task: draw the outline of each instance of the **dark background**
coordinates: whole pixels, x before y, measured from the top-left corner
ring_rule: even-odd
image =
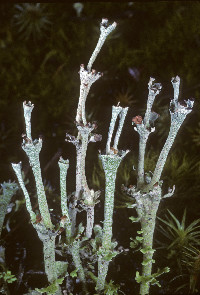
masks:
[[[187,117],[182,126],[173,145],[162,175],[164,192],[175,183],[176,189],[174,197],[162,201],[158,215],[163,217],[167,209],[171,210],[178,219],[182,218],[183,212],[187,208],[187,224],[200,217],[199,185],[200,165],[200,38],[200,3],[191,1],[186,2],[170,1],[141,3],[137,2],[122,3],[118,2],[82,2],[82,11],[78,14],[78,8],[72,3],[11,4],[1,3],[0,8],[0,161],[0,181],[14,180],[15,176],[10,163],[22,161],[26,177],[29,181],[27,186],[32,195],[32,200],[37,211],[34,183],[27,159],[21,147],[21,135],[25,130],[22,102],[29,99],[35,106],[32,115],[32,132],[33,138],[43,137],[43,148],[40,155],[43,175],[48,193],[49,206],[55,208],[54,212],[55,224],[60,216],[59,197],[59,172],[57,161],[61,154],[70,161],[68,176],[68,193],[75,191],[75,147],[65,141],[65,132],[77,135],[74,123],[78,101],[80,81],[78,73],[80,64],[87,64],[99,38],[99,24],[103,16],[108,18],[110,22],[117,21],[117,27],[107,40],[93,66],[98,71],[103,72],[104,76],[93,85],[87,98],[86,111],[88,121],[98,121],[97,133],[103,134],[102,142],[89,144],[86,162],[89,188],[104,188],[104,174],[98,159],[98,149],[105,149],[112,108],[119,100],[122,106],[130,106],[118,147],[124,150],[129,148],[131,152],[125,159],[118,172],[114,222],[114,237],[125,247],[129,247],[130,236],[135,237],[137,227],[131,223],[128,217],[134,214],[133,209],[117,208],[123,206],[124,200],[120,188],[121,184],[133,184],[137,176],[131,171],[133,163],[137,168],[138,136],[131,124],[132,117],[138,115],[144,116],[148,91],[149,77],[153,77],[164,86],[156,99],[152,109],[161,115],[155,124],[156,130],[150,137],[147,147],[145,166],[146,171],[153,171],[160,151],[165,141],[170,127],[169,102],[173,96],[172,77],[179,75],[181,79],[180,100],[195,97],[194,109]],[[7,248],[7,266],[18,276],[19,266],[23,266],[24,272],[23,282],[18,288],[17,294],[23,294],[28,287],[41,287],[45,285],[44,276],[25,275],[31,269],[42,269],[42,258],[41,245],[29,222],[22,194],[19,192],[13,199],[13,209],[7,216],[10,226],[10,231],[4,230],[2,238]],[[135,272],[139,267],[142,258],[137,254],[131,254],[118,263],[120,269],[116,272],[116,267],[111,265],[110,279],[114,279],[116,283],[125,283],[121,287],[125,294],[137,294],[138,287],[134,280]],[[179,282],[166,288],[168,281],[177,275],[175,268],[170,275],[163,276],[162,289],[152,287],[152,294],[169,294],[179,286]],[[159,262],[155,268],[170,265],[170,260],[164,259],[165,253],[157,254]],[[103,205],[97,205],[95,223],[103,219]],[[189,278],[188,283],[180,294],[188,294]],[[10,292],[14,294],[15,287],[13,283]]]

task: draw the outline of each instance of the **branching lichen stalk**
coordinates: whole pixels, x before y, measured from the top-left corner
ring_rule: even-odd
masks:
[[[80,70],[80,81],[81,79],[80,92],[79,101],[77,111],[76,120],[79,124],[82,121],[84,125],[86,125],[85,110],[85,105],[86,99],[90,89],[91,85],[103,75],[100,73],[96,73],[96,71],[92,69],[92,64],[93,64],[105,41],[107,36],[114,30],[116,26],[115,22],[111,25],[108,26],[108,20],[106,19],[102,19],[102,24],[101,22],[100,29],[101,33],[96,47],[89,61],[87,68],[87,70],[84,70],[84,65],[81,65]]]
[[[140,250],[143,254],[142,271],[141,277],[137,271],[136,276],[136,280],[140,285],[140,295],[145,295],[149,294],[149,288],[151,283],[158,283],[155,278],[160,274],[157,273],[152,275],[153,251],[153,238],[155,226],[156,216],[162,194],[160,177],[170,150],[178,131],[187,115],[191,112],[193,105],[193,101],[191,100],[184,101],[185,105],[180,104],[178,101],[180,78],[177,76],[176,78],[172,78],[172,82],[174,89],[174,99],[172,99],[170,105],[171,125],[168,137],[158,159],[152,178],[149,175],[149,179],[146,178],[146,184],[144,181],[144,160],[146,143],[150,132],[154,131],[155,128],[151,128],[151,123],[155,121],[154,116],[151,111],[152,105],[155,98],[155,94],[158,93],[161,88],[161,84],[152,84],[153,79],[151,77],[149,84],[149,94],[144,121],[143,122],[142,117],[137,116],[131,120],[137,125],[133,128],[140,134],[138,169],[138,179],[137,188],[133,187],[125,190],[129,194],[135,199],[135,206],[141,225],[141,229],[142,237],[138,237],[138,241],[142,241],[143,248]],[[169,189],[167,194],[164,195],[163,198],[170,197],[174,194],[175,187],[174,185],[173,189]],[[169,271],[166,270],[162,272]]]
[[[87,184],[85,173],[85,158],[87,150],[88,140],[88,136],[91,131],[89,131],[87,135],[81,134],[81,127],[82,129],[82,133],[88,129],[85,129],[87,123],[85,113],[85,107],[86,99],[92,84],[99,79],[103,75],[100,73],[98,73],[94,70],[92,70],[92,66],[102,46],[105,41],[107,36],[113,31],[116,26],[116,23],[111,24],[113,25],[108,26],[108,20],[103,18],[101,23],[100,28],[101,33],[96,47],[90,59],[86,70],[84,69],[84,65],[80,65],[80,79],[81,83],[80,88],[80,93],[77,111],[76,120],[79,131],[77,138],[79,142],[76,146],[77,155],[76,174],[76,190],[75,197],[70,206],[69,210],[72,226],[72,235],[75,231],[76,221],[77,208],[76,210],[77,201],[80,197],[80,195],[82,188],[87,198],[87,194],[90,199],[90,191]],[[89,215],[87,219],[90,221],[90,227],[86,227],[91,229],[91,208],[87,210]],[[80,126],[83,124],[83,128]]]
[[[39,157],[40,152],[42,147],[42,139],[32,141],[31,134],[31,114],[33,107],[30,101],[27,105],[25,101],[23,104],[24,109],[24,113],[26,128],[27,135],[23,135],[23,139],[22,148],[26,153],[35,178],[38,201],[41,217],[38,221],[35,214],[32,209],[30,198],[23,181],[21,167],[21,162],[17,164],[12,164],[12,165],[24,194],[26,202],[26,206],[30,216],[33,227],[36,229],[39,239],[43,242],[43,249],[45,272],[47,277],[50,284],[54,284],[58,278],[55,257],[55,240],[57,233],[53,231],[53,225],[51,221],[50,215],[47,202],[43,184],[42,179]],[[57,291],[53,294],[60,295],[62,294],[61,289],[58,283],[56,283]]]
[[[103,75],[100,73],[96,73],[96,71],[94,69],[92,72],[88,72],[88,71],[84,69],[84,65],[81,65],[80,68],[80,79],[81,83],[80,88],[80,93],[78,107],[77,109],[76,122],[80,124],[81,123],[83,122],[84,125],[86,125],[85,108],[86,99],[90,89],[91,85],[101,77]]]

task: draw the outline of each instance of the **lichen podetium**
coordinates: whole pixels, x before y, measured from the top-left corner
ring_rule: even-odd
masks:
[[[149,84],[149,93],[147,103],[147,107],[144,119],[144,121],[141,116],[137,116],[132,119],[133,125],[135,125],[134,130],[138,132],[140,138],[139,141],[139,151],[137,175],[137,186],[132,186],[128,188],[123,187],[124,190],[135,199],[135,206],[138,216],[137,220],[141,222],[141,229],[142,237],[139,237],[142,243],[142,249],[140,250],[143,254],[142,271],[142,276],[137,271],[136,276],[136,280],[140,285],[140,294],[143,295],[149,294],[150,284],[159,284],[155,277],[159,276],[162,273],[170,271],[166,267],[160,274],[160,272],[152,274],[152,265],[155,261],[153,259],[153,254],[155,250],[153,248],[153,238],[155,227],[157,211],[162,198],[170,197],[174,195],[175,185],[172,190],[169,188],[168,193],[164,195],[162,193],[162,182],[160,178],[169,153],[179,129],[188,114],[192,111],[193,103],[194,103],[192,99],[185,100],[185,106],[178,102],[179,89],[180,83],[180,78],[177,76],[171,80],[174,90],[174,97],[170,103],[171,127],[168,136],[158,159],[154,172],[148,171],[144,174],[144,166],[145,152],[147,140],[151,132],[155,131],[155,127],[152,127],[152,122],[159,117],[152,111],[152,106],[156,96],[160,91],[162,87],[160,83],[153,84],[154,78],[150,78]]]

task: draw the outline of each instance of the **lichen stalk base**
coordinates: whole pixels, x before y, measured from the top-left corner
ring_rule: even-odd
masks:
[[[50,284],[54,283],[58,278],[56,266],[55,253],[55,242],[56,234],[48,230],[41,224],[35,224],[34,226],[37,232],[39,238],[42,242],[43,244],[43,248],[44,262],[45,272],[47,276],[48,280]],[[58,289],[56,293],[55,294],[57,295],[61,295],[62,293],[60,287],[58,283]]]
[[[73,259],[74,265],[75,263],[75,268],[78,269],[78,275],[80,280],[81,280],[83,288],[83,292],[84,290],[85,294],[87,294],[86,281],[84,270],[82,266],[82,264],[80,256],[80,241],[78,240],[74,240],[73,244],[70,247],[70,251]]]
[[[142,243],[143,249],[148,249],[148,251],[147,252],[143,254],[143,259],[142,276],[148,278],[150,278],[152,273],[152,267],[153,259],[152,261],[154,251],[153,248],[153,239],[155,227],[156,217],[157,211],[160,203],[161,197],[161,188],[158,184],[152,191],[146,194],[143,194],[139,195],[141,196],[140,200],[142,200],[142,211],[141,213],[141,209],[137,212],[142,215],[140,220],[143,240]],[[140,295],[144,295],[149,294],[150,282],[141,282],[140,285]]]
[[[104,289],[107,273],[108,273],[109,261],[106,261],[103,257],[99,257],[98,260],[98,277],[97,281],[96,290],[100,292],[100,291]]]
[[[148,247],[150,251],[149,251],[145,254],[143,254],[143,262],[146,261],[150,261],[147,265],[143,265],[142,268],[142,276],[150,277],[152,273],[152,261],[151,263],[153,256],[153,238],[155,226],[155,216],[146,215],[149,217],[146,217],[142,218],[141,223],[141,228],[143,232],[143,247],[144,249]],[[150,283],[143,283],[143,281],[140,285],[140,295],[144,295],[149,294]]]

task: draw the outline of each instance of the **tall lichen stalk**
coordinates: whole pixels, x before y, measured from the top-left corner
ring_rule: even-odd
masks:
[[[102,78],[102,73],[95,71],[92,66],[105,41],[107,36],[114,30],[116,26],[115,21],[112,25],[108,25],[108,20],[103,18],[100,27],[100,36],[98,42],[94,51],[89,61],[87,67],[85,71],[83,63],[80,67],[80,93],[76,117],[76,124],[78,131],[78,135],[76,138],[67,134],[65,135],[67,136],[66,141],[73,143],[75,145],[77,154],[76,161],[76,190],[74,195],[70,204],[70,210],[69,212],[72,225],[72,234],[74,234],[76,226],[77,204],[78,201],[82,200],[83,209],[87,211],[87,222],[86,235],[89,239],[91,237],[94,220],[94,207],[96,200],[100,194],[100,192],[95,192],[89,189],[85,173],[85,160],[88,146],[89,142],[96,142],[101,140],[101,135],[97,134],[92,134],[92,131],[97,128],[96,123],[87,123],[85,111],[85,103],[91,87],[93,83],[97,81],[101,76]]]
[[[147,107],[144,119],[140,116],[137,116],[132,119],[134,126],[135,124],[134,130],[138,132],[139,136],[139,153],[137,175],[137,186],[131,186],[127,188],[123,186],[124,191],[135,199],[135,208],[139,217],[135,221],[140,221],[141,227],[141,231],[137,232],[142,235],[135,238],[142,243],[142,247],[140,251],[143,253],[142,274],[136,273],[136,280],[140,285],[140,294],[143,295],[149,294],[150,284],[159,284],[155,277],[157,277],[164,272],[170,271],[167,267],[162,271],[152,274],[152,265],[155,261],[153,259],[153,254],[155,250],[153,248],[153,238],[156,220],[156,216],[159,205],[162,198],[171,197],[175,189],[175,185],[172,190],[169,188],[167,194],[163,195],[162,190],[162,182],[160,179],[166,160],[179,129],[186,117],[191,112],[193,105],[193,100],[185,100],[183,105],[178,102],[180,79],[178,76],[172,79],[172,83],[174,90],[174,97],[170,103],[171,127],[166,141],[158,159],[155,169],[153,173],[150,171],[144,172],[144,165],[146,144],[150,133],[154,131],[155,127],[152,126],[159,115],[152,111],[152,107],[155,97],[161,91],[161,84],[157,83],[153,83],[154,79],[150,77],[149,86],[149,93],[147,103]]]
[[[106,277],[107,275],[109,264],[112,258],[118,254],[118,252],[113,250],[117,244],[112,242],[112,232],[113,216],[114,204],[115,184],[117,172],[119,166],[122,160],[129,151],[118,151],[118,143],[119,139],[127,112],[129,108],[123,108],[119,106],[112,106],[112,117],[109,129],[108,138],[106,146],[106,155],[99,155],[100,160],[101,159],[105,175],[106,180],[105,187],[105,193],[104,216],[103,230],[102,241],[102,246],[98,252],[98,276],[96,288],[97,291],[100,291],[104,289]],[[111,148],[110,145],[116,121],[118,114],[120,117],[119,125],[115,136],[114,147]]]
[[[66,133],[66,141],[75,144],[77,156],[76,159],[76,190],[69,203],[69,215],[71,223],[71,234],[74,238],[77,230],[76,219],[78,210],[77,206],[78,200],[83,210],[87,212],[86,238],[91,239],[94,223],[94,207],[98,202],[98,198],[100,195],[100,191],[94,191],[93,189],[89,189],[85,172],[85,160],[89,142],[95,142],[100,141],[102,137],[100,134],[92,133],[93,130],[97,128],[96,122],[91,123],[87,123],[85,109],[85,105],[88,94],[92,84],[98,80],[103,75],[100,73],[95,71],[92,66],[96,58],[108,35],[117,27],[115,21],[112,25],[108,25],[108,20],[103,18],[100,27],[100,36],[95,49],[87,65],[87,70],[85,69],[83,63],[80,67],[80,93],[76,117],[76,126],[78,130],[77,138]],[[86,280],[84,270],[82,266],[79,252],[80,243],[74,241],[70,246],[71,252],[75,265],[78,270],[79,277],[83,284],[84,289],[86,293]]]
[[[35,228],[39,238],[43,244],[44,266],[47,277],[50,284],[55,284],[57,288],[56,287],[55,295],[61,295],[61,289],[58,283],[56,283],[58,276],[55,258],[55,238],[58,233],[54,229],[54,227],[51,221],[50,215],[43,183],[40,165],[39,156],[42,146],[42,139],[40,138],[33,141],[31,134],[31,115],[34,105],[29,102],[28,103],[24,102],[23,104],[26,129],[26,134],[23,135],[23,140],[22,147],[28,157],[30,165],[32,169],[35,178],[38,202],[40,214],[38,217],[33,211],[32,206],[29,194],[25,186],[22,176],[21,162],[17,164],[11,164],[16,174],[17,178],[25,197],[27,210],[28,210],[33,227]]]

